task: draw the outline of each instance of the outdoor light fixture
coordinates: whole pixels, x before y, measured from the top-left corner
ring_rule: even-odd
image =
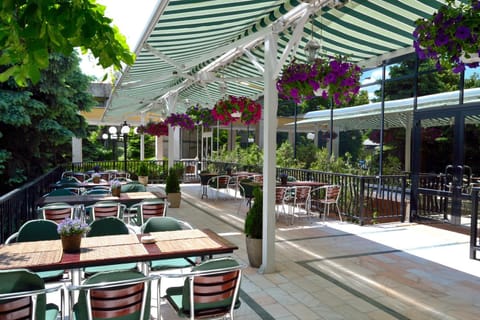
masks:
[[[312,63],[313,63],[316,58],[317,54],[317,53],[321,47],[321,46],[318,41],[317,42],[314,38],[314,24],[315,20],[313,15],[311,21],[311,38],[306,44],[304,48],[304,50],[307,55],[307,62]]]
[[[315,139],[315,134],[311,132],[310,132],[308,133],[307,133],[306,137],[308,138],[306,139],[313,140]]]
[[[127,138],[130,131],[130,128],[126,121],[124,121],[120,131],[123,136],[124,148],[124,170],[126,176],[127,174]]]

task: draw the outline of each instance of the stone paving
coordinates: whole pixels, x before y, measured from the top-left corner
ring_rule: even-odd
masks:
[[[277,222],[275,251],[276,273],[262,274],[256,269],[248,267],[245,271],[240,294],[242,304],[235,314],[236,320],[267,319],[383,319],[456,319],[467,320],[480,319],[480,261],[469,260],[469,236],[414,223],[397,223],[361,226],[336,220],[333,216],[324,223],[318,216],[311,219],[297,218],[294,225],[287,225],[281,217]],[[169,208],[167,215],[187,221],[197,228],[209,228],[236,244],[240,248],[233,254],[236,259],[248,264],[243,233],[243,222],[247,208],[244,201],[229,194],[224,194],[217,200],[200,198],[201,192],[199,184],[182,184],[182,202],[179,208]],[[162,302],[162,319],[180,319],[173,310]],[[162,189],[164,185],[150,185],[150,189]],[[156,319],[156,302],[153,302],[152,313]]]

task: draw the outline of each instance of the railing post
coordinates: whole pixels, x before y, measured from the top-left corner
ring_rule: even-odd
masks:
[[[360,206],[359,219],[359,223],[362,227],[363,226],[364,216],[364,209],[365,211],[364,204],[364,193],[365,187],[364,189],[365,180],[363,176],[360,176],[360,185],[359,198]]]
[[[480,249],[480,247],[477,243],[478,229],[477,223],[478,215],[478,192],[480,189],[475,187],[473,188],[472,189],[472,198],[471,219],[470,242],[470,259],[476,259],[476,251]]]

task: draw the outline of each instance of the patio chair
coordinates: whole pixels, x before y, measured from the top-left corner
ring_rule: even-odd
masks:
[[[99,201],[94,204],[86,207],[85,209],[89,213],[91,221],[96,221],[94,220],[102,219],[108,217],[115,217],[123,220],[123,216],[126,209],[126,205],[115,201]]]
[[[342,218],[340,210],[338,206],[338,202],[340,195],[341,190],[341,186],[337,185],[328,185],[326,186],[320,187],[325,189],[325,193],[324,198],[319,200],[319,201],[323,206],[324,207],[323,214],[323,220],[325,221],[327,216],[329,216],[330,208],[332,204],[335,208],[336,206],[337,211],[340,221],[342,221]]]
[[[275,198],[275,211],[277,221],[280,213],[279,210],[276,209],[279,207],[281,207],[283,215],[285,215],[286,211],[285,210],[285,196],[288,189],[290,188],[281,186],[280,187],[276,187]]]
[[[141,233],[161,232],[168,231],[174,231],[179,230],[192,229],[191,225],[184,221],[179,220],[172,217],[152,217],[143,224],[141,228]],[[175,258],[156,260],[150,261],[149,265],[151,271],[157,271],[171,269],[176,269],[190,267],[194,265],[197,257],[190,257],[188,258]]]
[[[165,200],[161,199],[146,199],[141,202],[132,206],[129,210],[129,213],[131,209],[135,214],[134,216],[129,216],[133,223],[138,226],[142,226],[147,220],[153,217],[161,217],[166,216],[168,206]]]
[[[155,278],[151,276],[146,276],[138,271],[116,271],[112,272],[104,272],[98,273],[85,280],[81,285],[71,285],[67,286],[70,315],[74,319],[90,320],[97,319],[120,319],[124,320],[133,319],[147,320],[150,319],[151,289],[151,283]],[[78,294],[78,299],[75,303],[74,299],[76,291]]]
[[[22,319],[45,320],[56,320],[60,315],[60,319],[63,319],[63,312],[64,308],[63,303],[64,299],[63,294],[62,285],[46,288],[43,280],[36,274],[25,269],[16,269],[12,270],[4,270],[0,271],[0,319]],[[61,293],[61,307],[55,304],[46,302],[46,295],[58,291]]]
[[[68,217],[73,219],[74,215],[75,206],[73,206],[67,203],[61,202],[54,202],[56,203],[51,203],[37,209],[40,218],[46,220],[50,220],[59,223]]]
[[[211,190],[216,190],[216,195],[215,199],[218,199],[219,193],[221,189],[227,190],[229,189],[229,185],[231,180],[231,176],[227,175],[218,175],[220,176],[216,176],[209,179],[207,184]]]
[[[300,213],[302,209],[304,210],[306,215],[309,216],[310,212],[309,211],[309,200],[310,200],[309,196],[311,188],[310,186],[295,186],[289,188],[285,195],[284,202],[286,204],[289,206],[289,212],[292,218],[291,223],[293,225],[296,213]],[[298,212],[297,209],[301,209]]]
[[[240,307],[240,301],[238,297],[242,273],[242,269],[246,266],[240,264],[232,258],[227,257],[209,260],[193,268],[191,272],[174,274],[168,273],[160,274],[159,285],[161,284],[162,279],[186,277],[183,285],[178,287],[171,287],[166,289],[166,293],[163,297],[177,312],[179,316],[186,318],[193,319],[201,318],[206,319],[225,317],[232,319],[234,310]]]
[[[111,191],[110,189],[100,188],[91,188],[82,193],[82,195],[108,195],[112,192]]]
[[[6,239],[5,244],[7,245],[12,243],[21,242],[41,241],[48,240],[59,240],[60,238],[57,230],[58,224],[50,220],[38,219],[36,220],[30,220],[26,222],[20,227],[19,231],[11,235]],[[53,270],[51,271],[45,271],[37,272],[36,274],[46,281],[56,281],[62,278],[65,270]]]
[[[79,188],[58,188],[54,190],[53,190],[48,193],[44,194],[43,197],[52,196],[67,196],[78,195],[79,193]]]
[[[106,218],[95,220],[90,223],[90,229],[86,236],[87,237],[98,237],[110,235],[117,235],[133,233],[127,225],[121,220],[115,217],[106,217]],[[132,270],[137,269],[137,263],[123,263],[121,264],[113,264],[101,266],[96,266],[88,267],[84,268],[84,272],[86,276],[90,276],[97,273],[102,272],[109,271]]]

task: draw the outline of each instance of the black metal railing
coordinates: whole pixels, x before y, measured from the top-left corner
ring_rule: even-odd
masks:
[[[0,224],[1,228],[0,235],[0,243],[4,243],[7,237],[17,231],[22,224],[26,221],[37,218],[35,204],[36,200],[43,195],[51,191],[51,185],[60,179],[61,174],[65,169],[61,167],[58,167],[53,170],[22,186],[0,197]]]
[[[294,177],[298,180],[323,182],[329,184],[338,184],[343,188],[338,202],[343,216],[349,221],[361,224],[366,224],[405,220],[408,205],[407,192],[407,175],[374,177],[375,176],[361,176],[315,171],[303,169],[277,168],[277,176],[282,172]],[[86,172],[98,166],[104,170],[117,170],[114,168],[123,168],[123,161],[97,161],[93,162],[74,163],[59,167],[20,188],[15,190],[0,198],[0,220],[1,226],[0,243],[4,242],[9,235],[17,231],[23,222],[36,217],[35,200],[51,190],[50,186],[60,179],[62,171]],[[200,162],[196,160],[179,160],[174,162],[181,170],[183,183],[200,182],[199,174],[202,169],[212,165],[224,170],[228,167],[238,170],[261,172],[257,167],[242,166],[231,163],[211,162]],[[158,160],[160,161],[144,161],[147,165],[149,176],[149,183],[163,183],[167,173],[168,161]],[[136,172],[139,168],[141,161],[127,161],[127,168],[133,179],[137,178]]]

